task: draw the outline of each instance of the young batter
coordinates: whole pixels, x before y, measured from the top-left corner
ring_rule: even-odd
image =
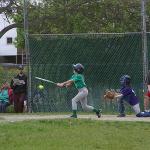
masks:
[[[102,110],[98,110],[93,107],[94,106],[87,105],[87,102],[88,90],[85,83],[83,74],[84,70],[84,66],[82,64],[78,63],[79,64],[73,65],[73,73],[74,73],[70,79],[62,83],[57,83],[57,86],[60,87],[66,87],[71,86],[74,82],[75,87],[78,89],[78,93],[72,100],[72,105],[73,115],[72,113],[71,117],[76,118],[77,118],[77,103],[79,100],[81,104],[83,109],[86,110],[95,112],[98,118],[100,118],[101,114],[100,115],[101,111]]]

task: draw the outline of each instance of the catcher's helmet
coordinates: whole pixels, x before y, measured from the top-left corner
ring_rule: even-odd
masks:
[[[84,66],[82,64],[78,63],[77,64],[73,64],[73,68],[75,71],[76,72],[80,74],[82,74],[84,70]]]
[[[121,85],[125,86],[126,85],[130,85],[131,79],[132,78],[128,75],[123,75],[120,79],[120,81]]]

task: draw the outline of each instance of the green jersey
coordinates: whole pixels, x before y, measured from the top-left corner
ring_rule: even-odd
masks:
[[[82,89],[80,88],[86,87],[85,81],[84,80],[84,76],[81,74],[76,74],[72,75],[73,76],[69,79],[72,80],[74,82],[75,86],[77,89]]]

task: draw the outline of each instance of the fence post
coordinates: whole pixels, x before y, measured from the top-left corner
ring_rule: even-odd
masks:
[[[142,44],[143,58],[143,86],[144,84],[143,89],[144,93],[145,92],[147,87],[145,83],[146,76],[148,71],[148,56],[147,43],[147,39],[146,24],[146,7],[145,9],[146,5],[146,0],[141,0],[141,14],[142,20],[141,18],[142,22]]]
[[[28,112],[32,112],[32,107],[31,92],[31,73],[30,58],[29,43],[28,34],[29,36],[28,31],[28,10],[27,12],[28,4],[29,1],[28,0],[24,0],[24,9],[23,13],[24,17],[24,31],[25,45],[26,57],[26,61],[28,69],[28,80],[27,85],[28,83],[27,92],[27,96],[28,94],[27,99],[27,110]]]

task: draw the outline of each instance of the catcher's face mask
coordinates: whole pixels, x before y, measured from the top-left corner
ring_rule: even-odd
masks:
[[[120,80],[120,84],[123,86],[130,85],[131,79],[131,77],[127,75],[125,75],[121,77]]]

